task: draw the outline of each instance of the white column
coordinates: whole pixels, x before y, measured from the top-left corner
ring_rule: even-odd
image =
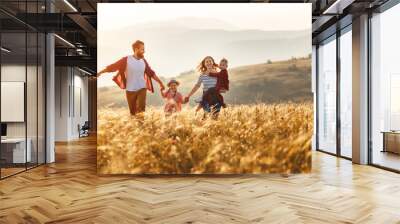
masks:
[[[55,146],[54,142],[55,130],[55,43],[54,34],[50,33],[46,35],[46,163],[50,163],[55,162]],[[50,1],[46,1],[46,12],[54,12],[54,6]]]
[[[55,49],[54,34],[47,34],[46,39],[46,61],[47,65],[46,70],[46,84],[47,88],[46,91],[46,101],[47,105],[46,110],[46,142],[47,146],[46,151],[46,163],[51,163],[55,161],[55,147],[54,143],[55,129],[55,69],[54,71],[55,65],[55,52],[54,47]]]
[[[352,71],[353,75],[352,80],[352,93],[353,97],[352,102],[352,159],[354,163],[361,164],[367,164],[368,160],[368,15],[365,14],[353,19],[352,30],[353,34],[352,35]]]

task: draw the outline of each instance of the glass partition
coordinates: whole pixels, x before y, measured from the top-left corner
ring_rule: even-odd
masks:
[[[371,19],[372,60],[371,85],[371,109],[370,113],[371,127],[371,135],[372,145],[370,157],[372,164],[400,171],[400,84],[400,65],[399,61],[400,43],[400,34],[396,28],[400,19],[400,5],[397,5],[382,13],[374,15]]]
[[[336,54],[336,36],[333,36],[319,46],[318,51],[318,124],[318,150],[336,154]]]
[[[352,38],[351,25],[342,31],[340,38],[340,98],[340,150],[341,155],[348,158],[352,158]]]
[[[0,66],[0,88],[1,92],[0,103],[1,138],[0,151],[0,177],[1,179],[37,166],[37,165],[45,163],[45,69],[45,60],[46,56],[45,49],[45,34],[1,12],[0,13],[0,44],[1,49]],[[26,12],[33,13],[43,12],[44,1],[19,1],[17,5],[15,1],[13,2],[1,2],[0,6],[15,9],[17,13],[22,13]],[[3,22],[5,19],[7,23]]]
[[[1,156],[2,166],[1,175],[4,177],[26,170],[26,162],[30,162],[31,152],[26,140],[26,136],[27,132],[25,107],[26,107],[26,80],[27,71],[26,62],[27,58],[26,45],[26,32],[4,33],[1,34],[1,45],[2,49],[1,64],[1,121],[3,128],[1,143]]]
[[[39,155],[39,96],[39,76],[40,52],[41,54],[39,46],[41,42],[40,37],[43,38],[36,29],[30,29],[27,27],[27,72],[27,97],[26,101],[27,107],[26,106],[27,114],[27,139],[28,145],[27,149],[31,151],[31,155],[30,162],[26,164],[28,168],[34,167],[38,165]],[[39,1],[32,1],[27,3],[26,12],[31,13],[38,13],[42,12],[42,4],[39,3]],[[33,17],[33,20],[38,20],[38,17]],[[38,21],[32,21],[34,24],[38,23]]]
[[[27,120],[27,144],[28,142],[27,150],[31,151],[29,160],[27,164],[27,168],[33,167],[37,165],[38,153],[38,141],[37,137],[38,131],[38,93],[38,69],[37,65],[38,61],[38,50],[37,48],[38,36],[36,32],[28,32],[27,35],[27,86],[26,102]]]

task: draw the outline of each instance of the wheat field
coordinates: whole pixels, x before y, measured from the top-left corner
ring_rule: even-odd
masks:
[[[203,118],[203,113],[196,113],[194,108],[186,107],[182,112],[166,118],[161,107],[152,107],[147,109],[143,119],[138,119],[130,116],[127,108],[110,108],[104,107],[98,110],[97,162],[99,174],[237,174],[248,173],[252,174],[267,173],[303,173],[311,171],[311,145],[313,114],[312,103],[281,103],[277,104],[263,104],[231,106],[221,111],[219,119]]]

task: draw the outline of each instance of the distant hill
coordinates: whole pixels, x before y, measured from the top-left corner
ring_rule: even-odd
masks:
[[[224,95],[227,104],[249,104],[261,102],[268,103],[293,101],[291,102],[312,101],[311,84],[311,59],[307,57],[282,61],[269,62],[258,64],[237,67],[228,70],[230,82],[230,91]],[[120,107],[126,107],[125,93],[115,86],[110,87],[101,87],[98,91],[98,107],[109,105]],[[186,71],[175,78],[180,82],[179,91],[184,95],[190,92],[197,81],[199,73],[194,71]],[[147,104],[156,106],[163,105],[163,100],[159,93],[158,85],[155,84],[156,90],[156,94],[148,94]],[[194,105],[193,99],[201,96],[201,89],[191,98],[191,104]],[[169,80],[161,77],[165,83]]]
[[[111,31],[99,31],[98,43],[99,67],[105,66],[123,56],[131,53],[131,45],[134,40],[139,39],[144,41],[146,45],[146,57],[154,69],[162,75],[169,77],[182,71],[194,68],[196,62],[200,62],[206,55],[211,55],[217,59],[224,57],[228,58],[232,64],[239,66],[257,63],[261,63],[269,59],[276,61],[279,60],[284,60],[293,56],[300,57],[311,53],[311,34],[310,30],[292,30],[287,31],[247,29],[235,30],[233,25],[215,19],[193,18],[188,17],[170,21],[162,21],[135,25]]]
[[[237,26],[220,19],[213,18],[201,17],[186,16],[184,17],[180,17],[168,20],[156,21],[142,23],[138,23],[133,26],[137,29],[141,28],[142,29],[146,28],[155,29],[163,29],[167,27],[171,28],[175,27],[193,29],[193,28],[200,29],[226,29],[230,30],[233,29],[237,29]],[[132,28],[132,26],[128,26],[125,28]]]

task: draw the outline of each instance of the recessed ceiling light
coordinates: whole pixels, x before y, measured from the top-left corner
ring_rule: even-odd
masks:
[[[74,45],[70,42],[60,36],[56,34],[53,35],[65,43],[73,48],[75,48],[75,45]]]
[[[10,53],[12,51],[4,47],[1,47],[1,51],[3,51],[7,53]]]
[[[78,11],[68,0],[64,0],[64,1],[73,11],[78,12]]]
[[[326,15],[329,14],[342,14],[344,9],[346,8],[354,2],[356,0],[337,0],[327,8],[322,14]]]
[[[78,67],[78,71],[79,70],[84,73],[88,75],[93,75],[91,73],[85,70]]]

